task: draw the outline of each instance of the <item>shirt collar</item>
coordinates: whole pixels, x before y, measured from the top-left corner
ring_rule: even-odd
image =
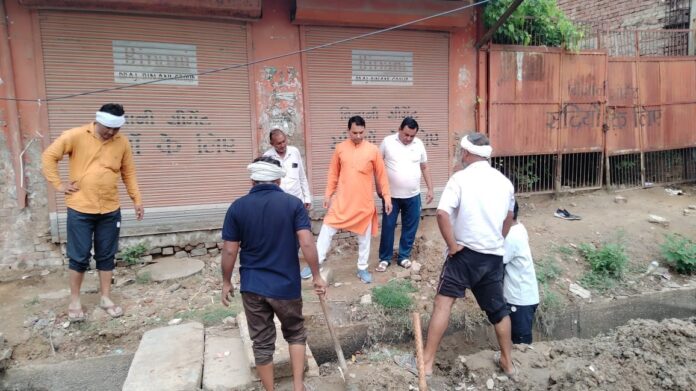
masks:
[[[253,186],[249,193],[253,193],[261,191],[282,191],[282,190],[278,185],[271,183],[261,183]]]
[[[95,128],[95,123],[93,120],[88,126],[86,131],[93,137],[96,139],[101,142],[109,142],[118,139],[122,136],[120,132],[111,138],[110,140],[104,141],[98,138]]]

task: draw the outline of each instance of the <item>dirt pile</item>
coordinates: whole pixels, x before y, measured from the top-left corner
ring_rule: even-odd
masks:
[[[696,388],[696,316],[687,320],[669,319],[659,322],[648,320],[634,320],[610,333],[588,340],[573,339],[544,343],[536,343],[532,347],[516,346],[513,356],[519,369],[519,374],[514,382],[500,374],[492,360],[493,351],[485,351],[463,358],[462,370],[454,370],[450,379],[459,378],[468,386],[475,386],[480,389],[523,390],[547,389],[552,390],[653,390],[657,389],[674,390],[692,390]]]

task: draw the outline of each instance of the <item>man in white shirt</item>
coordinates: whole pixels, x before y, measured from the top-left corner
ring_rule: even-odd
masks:
[[[539,296],[538,287],[533,260],[529,243],[528,233],[524,225],[517,220],[519,207],[515,202],[513,217],[513,224],[509,231],[504,243],[505,253],[502,259],[505,265],[504,294],[510,314],[511,324],[511,334],[513,344],[531,344],[533,340],[532,329],[534,315],[539,302]]]
[[[310,209],[312,200],[302,158],[299,151],[296,147],[287,145],[287,137],[283,131],[279,128],[275,128],[270,131],[269,138],[270,143],[273,148],[266,151],[262,156],[269,156],[281,162],[281,163],[287,174],[281,180],[280,188],[287,193],[295,196],[303,201],[305,208]]]
[[[504,238],[513,222],[514,190],[510,181],[497,170],[491,167],[488,161],[492,152],[488,139],[481,133],[472,133],[462,138],[461,143],[462,162],[465,168],[454,174],[449,180],[438,203],[437,220],[441,234],[447,245],[448,256],[443,265],[428,331],[424,354],[426,376],[432,374],[436,351],[448,325],[452,307],[456,299],[464,297],[466,289],[471,290],[479,305],[486,313],[489,320],[494,326],[501,353],[497,361],[500,368],[505,374],[511,376],[516,374],[511,355],[512,348],[509,313],[503,293],[503,269]],[[414,357],[409,355],[395,357],[395,362],[413,373],[417,373]]]
[[[421,204],[420,185],[422,176],[427,184],[426,204],[433,201],[433,191],[431,178],[427,163],[427,154],[423,143],[416,135],[419,129],[417,121],[411,117],[405,117],[402,122],[397,133],[384,138],[380,146],[380,150],[385,162],[391,191],[392,211],[388,214],[383,211],[379,253],[380,262],[375,271],[384,272],[390,264],[393,256],[394,237],[397,219],[400,212],[402,226],[397,259],[397,264],[405,268],[411,268],[410,256],[420,220]]]

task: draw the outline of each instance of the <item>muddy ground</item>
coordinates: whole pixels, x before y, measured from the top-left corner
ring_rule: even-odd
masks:
[[[547,196],[519,197],[522,221],[529,231],[531,245],[538,271],[550,263],[558,267],[559,275],[548,282],[543,295],[553,291],[557,298],[556,309],[580,301],[589,302],[672,288],[692,283],[693,277],[678,275],[668,268],[646,275],[646,268],[653,259],[665,266],[658,249],[666,233],[678,233],[691,238],[696,237],[696,215],[684,215],[684,209],[696,204],[696,185],[683,185],[684,196],[671,195],[662,187],[616,193],[603,191],[565,195],[557,199]],[[0,275],[0,330],[13,348],[12,365],[19,366],[31,363],[48,363],[109,354],[134,353],[143,333],[150,329],[166,325],[173,319],[198,319],[209,325],[219,324],[240,310],[239,294],[230,309],[219,305],[220,280],[219,258],[202,257],[206,265],[202,273],[176,281],[155,283],[135,277],[140,265],[116,268],[115,274],[114,299],[124,307],[125,316],[113,320],[96,307],[98,300],[96,274],[87,273],[83,301],[89,321],[70,324],[67,320],[67,273],[64,269],[3,271]],[[407,320],[393,318],[376,304],[360,304],[361,297],[370,293],[371,288],[393,279],[409,280],[419,290],[411,296],[426,325],[443,257],[443,243],[433,216],[425,216],[422,221],[412,259],[423,266],[417,274],[392,265],[386,273],[374,273],[375,281],[370,285],[361,284],[355,276],[356,246],[348,244],[337,246],[329,256],[327,266],[333,270],[333,281],[328,303],[338,312],[346,312],[336,318],[369,323],[373,341],[379,341],[380,332],[403,320],[404,333],[410,332]],[[580,280],[589,268],[576,249],[582,243],[599,243],[618,242],[625,244],[630,259],[626,276],[612,287],[593,291],[591,299],[582,299],[568,292],[569,285]],[[460,330],[470,324],[484,322],[484,316],[471,297],[456,303],[451,323]],[[472,353],[465,339],[456,338],[445,344],[442,365],[445,374],[453,375],[452,357]],[[390,380],[401,374],[386,363],[380,371],[365,370],[377,384],[364,389],[389,389]],[[304,283],[305,312],[309,317],[320,314],[321,310],[309,284]],[[389,355],[378,346],[356,354],[356,362],[367,359],[371,365],[380,362],[376,357]],[[578,221],[565,221],[552,216],[559,206],[583,217]],[[660,215],[670,221],[667,226],[648,223],[648,214]],[[371,267],[376,266],[379,237],[373,239]],[[616,195],[624,196],[627,202],[615,203]],[[581,342],[573,341],[567,347],[580,346]],[[551,308],[545,321],[553,320]],[[677,385],[678,375],[669,378]],[[658,356],[666,362],[670,357]],[[332,376],[325,379],[330,384]]]

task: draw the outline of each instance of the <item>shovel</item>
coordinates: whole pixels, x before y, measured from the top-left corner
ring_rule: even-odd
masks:
[[[346,390],[358,390],[353,385],[349,384],[350,377],[348,373],[348,370],[344,355],[339,341],[334,330],[334,328],[329,316],[325,300],[323,295],[319,296],[320,302],[322,309],[329,331],[329,333],[334,344],[334,347],[338,358],[339,366],[341,373],[343,379],[346,386]]]

